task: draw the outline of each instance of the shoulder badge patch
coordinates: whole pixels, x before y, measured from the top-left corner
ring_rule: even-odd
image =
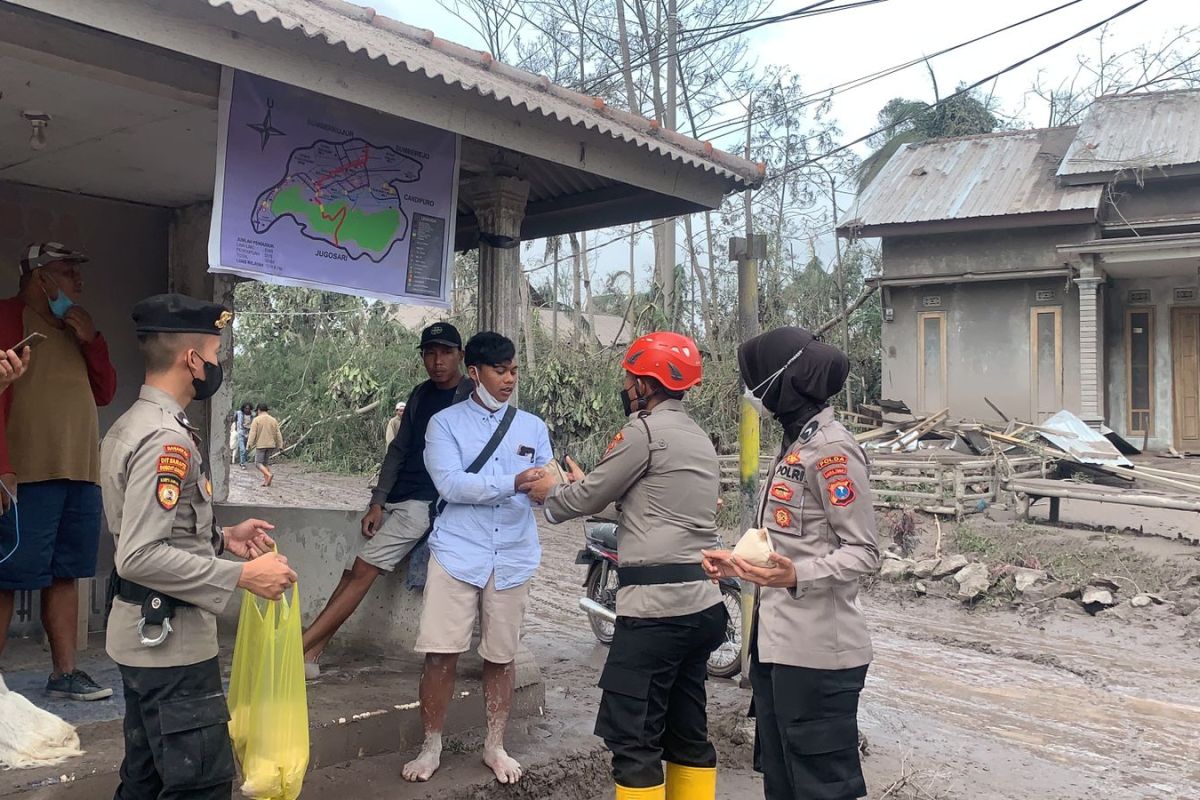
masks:
[[[789,453],[784,457],[784,462],[789,465],[796,465],[801,463],[802,459],[801,455],[793,452],[794,453]]]
[[[791,486],[784,482],[777,482],[772,485],[770,489],[770,494],[773,498],[781,501],[788,502],[792,500],[794,496],[794,491]]]
[[[851,505],[856,500],[856,494],[853,481],[848,478],[831,481],[827,486],[831,504],[835,506],[842,507]]]
[[[157,502],[164,510],[171,511],[175,509],[180,499],[181,491],[181,483],[171,475],[160,475],[157,480],[156,495]]]
[[[774,511],[773,515],[776,526],[782,529],[790,529],[793,525],[793,515],[786,509],[782,508],[778,508]]]
[[[624,440],[624,436],[622,431],[619,431],[615,436],[607,447],[604,454],[606,456],[612,452],[616,448],[618,444]]]
[[[848,458],[844,455],[836,455],[823,458],[818,462],[817,467],[819,469],[823,469],[829,466],[837,464],[845,464],[848,462]]]
[[[819,428],[819,422],[815,419],[809,422],[802,430],[799,439],[807,443],[815,435]]]

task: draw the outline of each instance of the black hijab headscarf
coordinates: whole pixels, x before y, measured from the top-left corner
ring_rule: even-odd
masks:
[[[849,372],[849,359],[838,349],[817,339],[807,330],[796,327],[782,327],[750,339],[738,348],[738,364],[744,384],[758,396],[767,410],[773,413],[783,426],[787,444],[794,442],[807,422],[827,406],[828,399],[842,390]],[[761,384],[786,365],[784,371],[766,386]],[[797,353],[801,353],[798,358],[788,363]]]

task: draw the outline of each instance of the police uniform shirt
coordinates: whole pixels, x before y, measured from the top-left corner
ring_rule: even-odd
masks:
[[[107,652],[116,663],[132,667],[168,667],[189,665],[215,657],[218,652],[216,618],[233,595],[241,574],[241,564],[216,558],[220,532],[215,532],[211,483],[203,470],[201,453],[177,401],[159,389],[143,385],[138,401],[114,424],[101,444],[101,485],[106,519],[116,541],[115,565],[119,576],[192,605],[177,608],[171,623],[173,630],[159,647],[142,646],[137,629],[142,607],[115,598],[107,629]],[[158,636],[157,627],[146,632],[149,636]]]
[[[775,551],[795,563],[797,582],[793,589],[761,588],[757,627],[759,659],[764,663],[828,670],[848,669],[870,663],[873,651],[858,599],[859,577],[874,573],[879,562],[874,513],[865,454],[849,432],[835,418],[833,409],[825,408],[807,424],[796,441],[775,464],[761,500],[759,525],[768,528]]]
[[[719,464],[710,437],[688,416],[680,400],[667,400],[656,406],[649,414],[633,416],[614,439],[603,459],[584,481],[558,486],[546,500],[546,517],[553,522],[594,514],[619,501],[618,545],[621,567],[701,563],[701,550],[720,546],[715,517],[720,488]],[[719,587],[707,579],[684,583],[620,587],[617,597],[618,615],[639,618],[663,618],[697,613],[721,602]]]

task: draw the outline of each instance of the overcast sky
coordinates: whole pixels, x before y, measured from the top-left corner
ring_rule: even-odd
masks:
[[[940,50],[1062,4],[1067,0],[888,0],[862,8],[770,25],[749,34],[759,64],[785,64],[800,76],[805,92],[817,91]],[[1132,4],[1136,0],[1084,0],[1069,8],[931,61],[943,97],[959,83],[972,83],[1077,32]],[[1097,55],[1096,33],[1087,35],[1004,76],[983,90],[995,92],[1005,113],[1017,115],[1028,126],[1046,125],[1047,109],[1025,95],[1041,71],[1059,81],[1075,75],[1079,57]],[[834,97],[832,110],[846,141],[860,137],[874,129],[878,111],[890,98],[902,96],[933,101],[928,71],[922,64]],[[1109,47],[1117,52],[1165,40],[1181,26],[1200,23],[1197,0],[1150,0],[1111,23]],[[478,49],[484,44],[469,27],[432,0],[371,0],[368,4],[387,15],[434,31],[440,36]],[[774,0],[770,14],[779,14],[809,4],[809,0]],[[602,261],[628,259],[623,247],[602,255]]]

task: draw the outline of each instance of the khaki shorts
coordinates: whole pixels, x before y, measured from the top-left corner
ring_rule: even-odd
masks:
[[[496,590],[493,575],[484,590],[458,580],[448,574],[434,556],[430,559],[418,637],[415,648],[417,653],[458,654],[469,650],[477,614],[480,619],[481,640],[478,652],[484,660],[497,664],[508,664],[515,660],[529,593],[529,582],[510,589]]]
[[[411,500],[384,506],[383,521],[373,537],[366,539],[356,557],[373,566],[388,572],[394,571],[397,565],[406,558],[430,526],[430,505],[428,501]]]

